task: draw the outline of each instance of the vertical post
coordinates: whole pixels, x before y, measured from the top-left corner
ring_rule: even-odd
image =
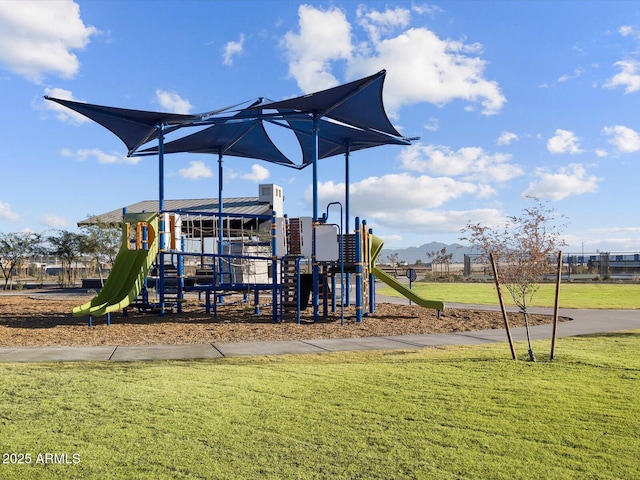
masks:
[[[277,231],[276,210],[272,211],[271,232],[272,265],[272,319],[273,323],[277,323],[280,319],[278,309],[278,274],[277,269],[278,265],[277,252]]]
[[[553,324],[551,345],[550,354],[550,360],[554,360],[557,329],[558,319],[559,299],[561,279],[562,265],[562,253],[560,250],[558,253],[557,274],[556,281],[555,298],[554,307]]]
[[[368,252],[367,256],[368,260],[369,284],[369,313],[371,314],[375,313],[375,277],[372,272],[372,263],[370,251],[370,246],[371,236],[373,233],[372,229],[368,229],[369,234],[367,238],[367,246]]]
[[[165,225],[163,211],[164,213],[164,125],[158,125],[158,149],[159,171],[159,195],[158,210],[159,219],[158,223],[159,229],[159,245],[160,249],[158,271],[158,283],[157,288],[159,295],[159,315],[164,317],[165,299],[165,277],[164,254],[166,246]]]
[[[299,325],[301,322],[301,300],[300,296],[301,292],[301,280],[300,263],[301,257],[297,256],[295,260],[295,265],[296,281],[295,285],[296,291],[296,323]]]
[[[185,236],[181,234],[180,243],[180,252],[177,257],[178,287],[178,297],[177,312],[180,313],[182,312],[182,301],[184,298],[184,283],[185,271],[184,262],[185,240]]]
[[[349,233],[350,217],[350,146],[350,142],[347,140],[345,155],[345,227],[342,231]],[[350,294],[349,290],[350,284],[350,276],[348,272],[346,275],[346,304],[343,299],[343,304],[350,305]],[[344,237],[342,241],[344,244]]]
[[[513,360],[516,360],[517,358],[509,326],[507,313],[505,308],[499,280],[498,275],[497,269],[494,258],[492,252],[490,255],[490,261],[492,268],[496,287],[503,316],[505,326]]]
[[[336,312],[336,303],[337,299],[336,292],[336,278],[335,274],[332,274],[331,277],[331,312],[334,313]]]
[[[219,148],[218,155],[218,251],[218,255],[222,255],[224,253],[222,249],[223,243],[223,159],[222,150]],[[223,257],[219,256],[218,259],[218,282],[219,284],[223,283]]]
[[[355,217],[355,251],[356,255],[355,276],[355,290],[356,322],[359,323],[362,321],[362,255],[362,237],[359,217]]]
[[[312,130],[313,142],[312,169],[313,181],[312,185],[313,201],[312,236],[312,298],[314,322],[318,322],[319,316],[319,267],[316,260],[316,254],[317,250],[316,243],[316,228],[318,220],[318,179],[317,170],[319,138],[318,115],[314,113]]]

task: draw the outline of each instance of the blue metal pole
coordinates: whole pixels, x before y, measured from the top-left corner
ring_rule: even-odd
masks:
[[[223,158],[222,151],[219,149],[218,156],[218,216],[218,254],[223,254],[223,204]],[[218,283],[223,283],[223,264],[224,260],[220,256],[218,262],[219,278]]]
[[[347,141],[345,155],[345,227],[343,230],[343,235],[349,233],[350,215],[350,167],[349,163],[350,159],[350,143],[351,142]],[[349,289],[350,285],[350,276],[347,272],[346,277],[346,306],[350,306],[350,293]],[[342,240],[344,244],[344,237]]]
[[[272,262],[272,317],[273,323],[277,323],[280,319],[278,309],[278,273],[277,271],[278,261],[276,253],[277,247],[277,232],[276,211],[272,211],[271,236]]]
[[[296,273],[296,323],[299,324],[301,323],[301,300],[300,296],[301,292],[301,280],[300,263],[301,257],[297,256],[296,259],[295,267]]]
[[[312,276],[313,286],[312,293],[314,322],[318,322],[319,314],[319,267],[316,261],[316,225],[318,221],[318,178],[317,171],[319,139],[318,115],[314,114],[313,119],[313,126],[312,131],[313,135],[313,149],[312,162],[313,182],[312,186],[313,196],[312,242]]]
[[[178,253],[177,261],[178,277],[178,301],[177,309],[178,313],[182,313],[182,301],[184,297],[184,280],[185,272],[184,261],[184,257],[183,253],[185,250],[185,237],[186,236],[182,235],[180,241],[180,253]]]
[[[158,149],[159,171],[159,200],[158,204],[159,226],[160,233],[159,238],[159,245],[160,249],[159,260],[158,279],[159,281],[158,288],[160,307],[160,316],[164,316],[165,300],[165,278],[164,251],[166,247],[165,226],[163,213],[164,209],[164,125],[158,125]]]
[[[355,250],[356,255],[355,276],[355,291],[356,296],[355,300],[356,304],[356,320],[359,324],[362,320],[362,253],[360,220],[357,216],[355,219]]]

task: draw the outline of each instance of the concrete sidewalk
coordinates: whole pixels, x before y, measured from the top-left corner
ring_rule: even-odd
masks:
[[[378,350],[413,349],[450,345],[466,345],[503,342],[507,341],[504,329],[478,331],[436,334],[338,339],[301,340],[262,342],[197,344],[187,345],[111,346],[63,347],[0,347],[0,362],[130,361],[199,359],[241,356],[256,356]],[[557,336],[561,337],[640,329],[640,310],[600,310],[560,309],[560,315],[574,320],[559,323]],[[532,339],[550,339],[553,325],[543,325],[530,328]],[[524,327],[512,328],[513,341],[527,340]],[[486,306],[447,304],[451,308],[492,309]],[[552,313],[550,309],[533,309],[531,313]]]

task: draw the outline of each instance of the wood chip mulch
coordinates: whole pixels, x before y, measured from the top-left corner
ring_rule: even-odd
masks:
[[[0,295],[0,346],[88,346],[111,345],[204,344],[205,343],[319,339],[442,333],[491,329],[504,329],[502,314],[498,311],[447,309],[438,319],[435,311],[413,305],[382,303],[377,305],[374,315],[365,317],[361,323],[356,323],[354,307],[345,308],[344,325],[341,325],[340,309],[313,323],[311,308],[306,310],[300,325],[292,315],[279,324],[273,324],[269,305],[261,307],[259,316],[255,315],[253,306],[242,302],[230,302],[218,308],[217,318],[206,314],[203,303],[195,296],[184,304],[182,313],[166,313],[163,317],[153,313],[140,313],[131,310],[126,317],[121,314],[112,314],[111,325],[106,325],[106,317],[95,318],[93,327],[89,328],[87,317],[76,318],[71,315],[72,308],[89,300],[91,295],[66,296],[65,295],[34,294]],[[530,315],[530,325],[550,324],[553,317],[546,315]],[[521,315],[510,314],[509,319],[511,328],[524,324]]]

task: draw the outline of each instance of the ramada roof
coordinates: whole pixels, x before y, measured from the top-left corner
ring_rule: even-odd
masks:
[[[218,199],[206,198],[208,199],[196,199],[164,200],[164,211],[179,211],[183,221],[199,218],[204,214],[218,214]],[[260,202],[258,197],[238,197],[234,198],[223,199],[223,209],[225,215],[271,215],[273,206],[266,202]],[[121,208],[90,217],[77,223],[79,227],[98,223],[105,223],[118,224],[122,222],[123,214],[123,209]],[[125,207],[127,213],[158,212],[159,200],[144,200]]]

